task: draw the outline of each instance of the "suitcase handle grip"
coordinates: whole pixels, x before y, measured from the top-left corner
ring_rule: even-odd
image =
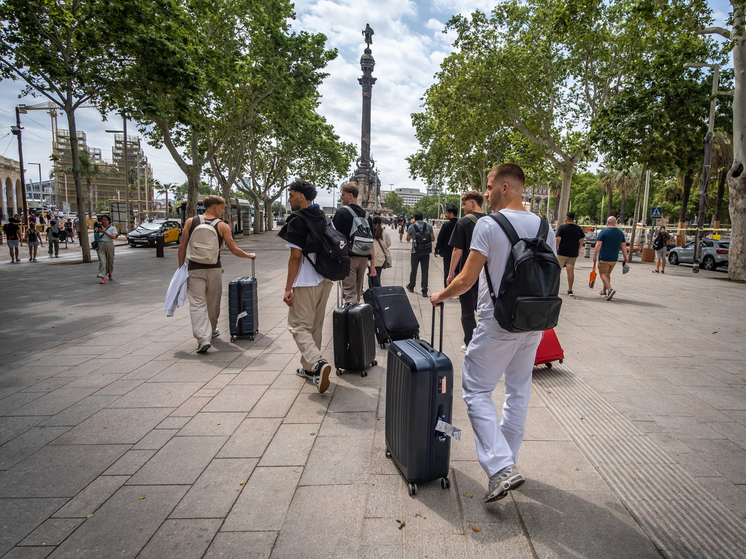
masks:
[[[442,354],[443,332],[444,319],[443,315],[444,307],[444,303],[442,302],[436,305],[441,308],[440,317],[440,326],[439,343],[439,347],[438,351]],[[436,307],[433,306],[432,324],[431,331],[431,345],[434,349],[435,323],[436,311]]]

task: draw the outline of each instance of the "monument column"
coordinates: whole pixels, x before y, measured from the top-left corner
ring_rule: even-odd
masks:
[[[371,106],[372,88],[376,81],[372,76],[372,72],[375,66],[375,63],[370,46],[374,32],[370,26],[366,24],[366,28],[363,32],[367,46],[360,60],[360,65],[363,72],[363,77],[358,80],[362,88],[362,112],[361,147],[361,156],[358,162],[358,168],[363,169],[370,169],[374,166],[370,156],[371,126]]]

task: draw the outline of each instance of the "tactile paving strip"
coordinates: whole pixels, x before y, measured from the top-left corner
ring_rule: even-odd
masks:
[[[670,558],[746,558],[746,522],[698,484],[695,479],[659,446],[567,367],[554,363],[552,369],[536,368],[533,376],[535,385],[542,389],[535,391],[563,426],[662,553]]]

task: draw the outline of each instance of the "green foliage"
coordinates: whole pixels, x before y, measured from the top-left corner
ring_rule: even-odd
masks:
[[[394,191],[389,191],[384,197],[384,202],[389,209],[396,215],[402,214],[405,210],[404,199]]]
[[[440,201],[440,208],[438,208],[438,195],[426,195],[416,202],[414,207],[414,211],[420,211],[425,219],[441,219],[441,214],[445,219],[445,208],[450,205],[456,206],[458,208],[460,204],[460,196],[451,194],[446,196],[441,194]]]
[[[576,217],[576,221],[580,223],[598,223],[604,191],[599,186],[598,177],[592,173],[587,172],[585,173],[579,173],[574,175],[570,197],[570,206]]]

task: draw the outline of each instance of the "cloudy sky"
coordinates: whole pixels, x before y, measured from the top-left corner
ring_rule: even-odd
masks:
[[[451,52],[453,36],[443,33],[446,21],[456,13],[468,14],[476,9],[489,10],[495,2],[487,0],[299,0],[296,4],[296,18],[293,29],[324,33],[328,39],[327,47],[339,49],[339,57],[327,67],[329,76],[321,88],[323,99],[320,111],[335,128],[342,139],[359,146],[361,103],[361,89],[357,81],[361,74],[359,59],[364,48],[362,32],[368,22],[375,31],[372,48],[376,64],[373,75],[378,78],[372,97],[372,155],[376,162],[384,186],[426,188],[422,182],[410,179],[405,158],[416,151],[418,146],[411,123],[410,114],[419,110],[421,96],[431,84],[442,60]],[[43,179],[49,178],[51,143],[50,117],[43,111],[35,111],[21,117],[24,130],[24,157],[28,174],[38,181],[38,167],[27,163],[41,163]],[[17,99],[22,86],[18,82],[4,81],[0,83],[0,154],[17,160],[17,143],[8,130],[15,121],[14,107],[19,103],[33,104],[42,103],[45,99]],[[78,129],[86,132],[88,145],[102,149],[105,159],[111,160],[112,137],[104,129],[121,129],[121,120],[114,115],[105,123],[94,108],[76,112]],[[183,183],[185,178],[166,150],[146,146],[145,151],[154,169],[154,177],[163,182]],[[728,0],[710,0],[717,21],[723,22],[729,9]],[[319,202],[325,205],[331,201],[331,194],[319,197]],[[68,128],[64,116],[59,115],[59,128]]]

